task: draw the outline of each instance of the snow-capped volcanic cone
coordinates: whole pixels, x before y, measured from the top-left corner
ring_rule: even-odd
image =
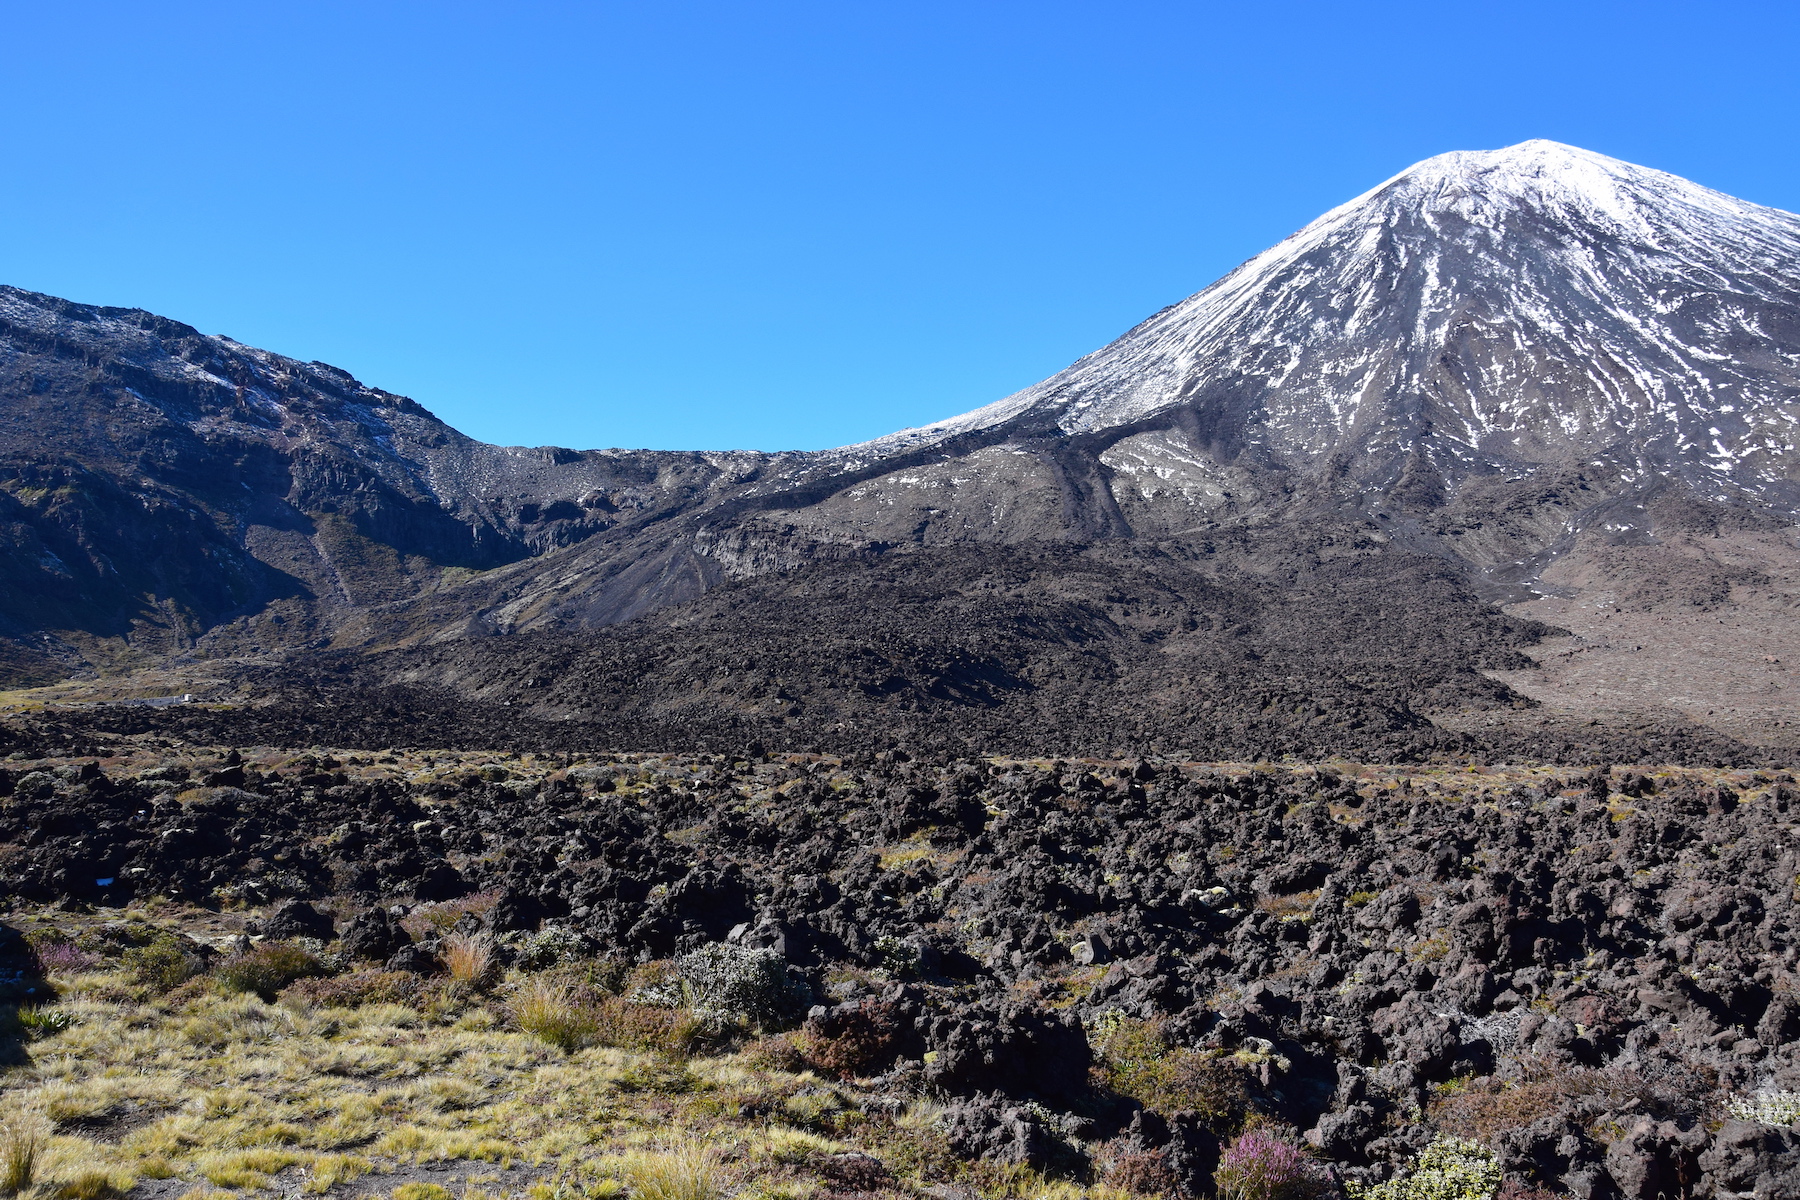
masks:
[[[1328,752],[1356,729],[1411,739],[1424,711],[1512,712],[1520,697],[1480,672],[1505,667],[1520,692],[1551,680],[1588,728],[1586,705],[1730,723],[1731,736],[1792,740],[1785,662],[1800,661],[1800,489],[1794,428],[1800,396],[1800,218],[1598,155],[1542,141],[1430,159],[1383,183],[1037,386],[959,418],[821,454],[711,454],[486,447],[330,367],[295,362],[144,314],[0,289],[0,674],[16,683],[200,648],[213,660],[403,645],[380,679],[449,689],[559,721],[597,712],[648,714],[633,736],[648,747],[703,719],[722,729],[850,731],[943,707],[941,731],[961,737],[982,705],[996,746],[1152,739],[1206,753]],[[1490,606],[1498,598],[1594,640],[1532,672],[1517,648],[1532,636]],[[1273,712],[1301,732],[1279,745],[1255,730]]]
[[[1800,373],[1800,217],[1730,197],[1668,174],[1540,139],[1498,151],[1449,153],[1424,161],[1322,217],[1192,297],[1173,305],[1049,379],[984,409],[857,448],[882,451],[994,426],[1080,434],[1154,422],[1179,408],[1219,448],[1260,447],[1291,467],[1349,448],[1393,465],[1393,451],[1422,450],[1447,477],[1490,466],[1561,461],[1604,450],[1643,456],[1645,467],[1674,471],[1706,493],[1737,487],[1788,502]]]

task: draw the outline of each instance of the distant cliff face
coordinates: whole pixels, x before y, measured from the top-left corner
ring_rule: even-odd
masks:
[[[579,634],[658,613],[655,636],[707,646],[689,607],[722,585],[754,582],[758,628],[778,628],[783,596],[804,604],[806,571],[831,566],[837,621],[883,595],[845,599],[858,563],[887,562],[887,589],[919,554],[910,612],[929,641],[929,580],[1006,577],[943,554],[981,548],[1124,543],[1155,550],[1209,577],[1312,578],[1323,563],[1366,579],[1403,578],[1417,559],[1445,566],[1474,602],[1531,596],[1551,566],[1605,548],[1635,547],[1632,571],[1655,573],[1673,540],[1751,528],[1773,538],[1800,510],[1794,428],[1800,417],[1800,217],[1744,203],[1664,174],[1547,142],[1443,156],[1407,170],[1030,390],[953,420],[825,453],[769,455],[500,448],[470,441],[409,400],[368,388],[334,368],[281,358],[135,310],[99,309],[0,288],[0,622],[15,681],[186,651],[225,656],[430,643],[496,633]],[[976,606],[1018,633],[1059,587],[1041,562],[1017,583],[1016,606]],[[1248,628],[1170,603],[1170,635]],[[1145,633],[1093,633],[1084,616],[1063,622],[1068,641]],[[1740,567],[1692,567],[1714,583]],[[1296,654],[1291,613],[1278,640]]]

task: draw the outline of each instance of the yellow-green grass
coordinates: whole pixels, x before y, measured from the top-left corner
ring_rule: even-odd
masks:
[[[34,1195],[70,1188],[120,1195],[140,1179],[179,1179],[193,1196],[243,1195],[277,1184],[315,1194],[366,1175],[438,1160],[534,1168],[533,1193],[702,1200],[734,1194],[803,1197],[820,1189],[815,1167],[831,1154],[861,1148],[887,1161],[902,1185],[955,1177],[992,1196],[1119,1194],[946,1160],[925,1104],[895,1120],[863,1114],[853,1089],[806,1072],[778,1069],[751,1051],[690,1058],[594,1044],[563,1048],[517,1028],[508,1003],[535,982],[514,975],[485,997],[424,1013],[398,1004],[319,1009],[290,994],[275,1001],[193,985],[159,997],[116,968],[59,979],[60,1007],[80,1020],[25,1045],[31,1062],[0,1074],[0,1127],[38,1131]]]

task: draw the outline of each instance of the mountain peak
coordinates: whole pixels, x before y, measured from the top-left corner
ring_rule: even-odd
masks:
[[[1776,212],[1661,171],[1546,139],[1534,139],[1496,150],[1449,152],[1418,162],[1361,196],[1319,218],[1309,229],[1368,217],[1372,208],[1397,208],[1428,219],[1445,213],[1474,225],[1498,227],[1521,209],[1571,224],[1658,242],[1663,230],[1698,232],[1722,223],[1740,224]]]
[[[1495,150],[1445,152],[1414,164],[1396,175],[1393,180],[1480,182],[1499,185],[1532,180],[1553,180],[1575,189],[1604,180],[1619,180],[1661,173],[1587,150],[1546,139],[1533,139]]]
[[[1800,503],[1790,470],[1800,369],[1788,332],[1800,307],[1800,217],[1733,198],[1670,174],[1550,141],[1533,140],[1499,150],[1452,152],[1420,162],[1338,208],[1042,383],[973,413],[859,448],[886,452],[978,429],[1091,433],[1177,420],[1202,428],[1227,460],[1248,450],[1298,468],[1334,453],[1391,465],[1423,452],[1446,470],[1513,470],[1616,448],[1685,477],[1707,495],[1742,490]]]

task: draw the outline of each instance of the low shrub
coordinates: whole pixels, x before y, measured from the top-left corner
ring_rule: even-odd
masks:
[[[898,1050],[902,1031],[896,1006],[878,1001],[866,1001],[846,1011],[834,1010],[822,1017],[809,1018],[800,1031],[799,1048],[807,1060],[823,1071],[844,1078],[866,1075],[892,1062]]]
[[[265,942],[244,953],[234,955],[222,962],[213,972],[214,985],[225,994],[255,993],[265,1000],[273,1000],[278,992],[298,980],[325,974],[325,968],[317,958],[302,948],[289,943]]]
[[[1588,1068],[1532,1059],[1524,1060],[1520,1079],[1510,1083],[1487,1077],[1473,1079],[1465,1086],[1440,1093],[1430,1105],[1431,1122],[1449,1133],[1480,1142],[1492,1142],[1506,1131],[1567,1110],[1573,1101],[1590,1098],[1600,1101],[1600,1110],[1625,1111],[1636,1109],[1662,1119],[1684,1119],[1703,1115],[1693,1098],[1711,1094],[1717,1081],[1699,1076],[1650,1082],[1629,1067]]]
[[[1418,1155],[1410,1171],[1394,1179],[1372,1185],[1351,1182],[1346,1185],[1349,1200],[1492,1200],[1502,1183],[1503,1173],[1493,1153],[1475,1142],[1446,1135],[1441,1136]]]
[[[744,1047],[742,1053],[747,1064],[753,1068],[764,1071],[796,1074],[807,1069],[812,1064],[801,1048],[797,1034],[777,1034],[755,1039]]]
[[[1309,915],[1320,894],[1318,890],[1294,894],[1261,896],[1255,902],[1256,909],[1270,914],[1278,918]]]
[[[1766,1091],[1735,1101],[1727,1109],[1733,1118],[1775,1126],[1789,1126],[1800,1122],[1800,1092],[1790,1091]]]
[[[740,1023],[762,1031],[794,1024],[805,1010],[808,995],[790,975],[786,961],[775,950],[749,948],[725,943],[712,943],[680,959],[678,965],[685,1000],[697,1016],[716,1027]]]
[[[1132,1145],[1125,1149],[1100,1156],[1097,1163],[1101,1170],[1102,1182],[1112,1188],[1141,1196],[1177,1196],[1180,1190],[1180,1180],[1168,1163],[1166,1150],[1146,1149],[1139,1145]]]
[[[55,943],[40,950],[37,955],[42,973],[46,975],[70,975],[94,969],[104,961],[101,957],[84,950],[72,943]]]
[[[617,996],[607,996],[597,1001],[594,1011],[597,1027],[596,1041],[600,1044],[618,1048],[665,1053],[679,1057],[690,1055],[710,1044],[715,1030],[707,1020],[693,1013],[638,1003]]]
[[[350,972],[340,976],[324,976],[303,978],[288,986],[286,992],[318,1007],[346,1009],[375,1004],[411,1004],[417,999],[420,989],[418,977],[408,972],[393,972],[377,969]]]
[[[122,953],[121,961],[135,982],[158,992],[168,992],[202,973],[206,967],[205,957],[197,945],[174,934],[159,931],[146,943],[128,948]]]
[[[93,969],[104,961],[100,956],[90,952],[58,932],[50,931],[30,936],[29,945],[37,966],[37,973],[42,976],[69,975]]]
[[[579,931],[559,926],[550,926],[519,939],[515,947],[515,965],[524,970],[542,970],[588,958],[592,953],[592,942]]]
[[[402,927],[417,941],[449,933],[457,923],[465,917],[482,917],[494,908],[501,896],[498,891],[485,891],[455,899],[420,905],[401,920]]]
[[[1494,1200],[1561,1200],[1554,1193],[1533,1184],[1523,1182],[1515,1178],[1504,1181],[1494,1195]]]
[[[875,950],[882,968],[898,978],[914,978],[923,973],[924,955],[920,946],[914,941],[884,935],[876,939]]]
[[[1170,1044],[1157,1022],[1126,1019],[1108,1023],[1097,1036],[1096,1070],[1104,1087],[1163,1113],[1190,1111],[1200,1114],[1214,1133],[1226,1136],[1239,1130],[1249,1109],[1249,1088],[1245,1075],[1225,1056]]]
[[[1325,1177],[1299,1149],[1263,1128],[1248,1130],[1225,1149],[1214,1177],[1219,1200],[1310,1200],[1326,1195]]]

